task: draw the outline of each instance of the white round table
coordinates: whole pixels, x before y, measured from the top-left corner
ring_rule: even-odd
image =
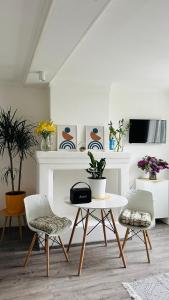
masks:
[[[116,237],[120,253],[120,256],[122,259],[124,267],[126,268],[126,264],[118,233],[115,222],[113,214],[113,209],[117,208],[121,208],[127,205],[128,201],[126,198],[120,195],[114,194],[106,194],[105,198],[103,199],[92,199],[91,203],[75,204],[71,204],[71,202],[65,201],[69,204],[72,205],[78,209],[72,230],[68,246],[67,252],[69,252],[72,242],[75,230],[77,225],[82,222],[83,224],[84,231],[79,264],[78,275],[82,274],[81,273],[83,264],[85,248],[86,240],[86,236],[92,231],[101,223],[102,223],[104,237],[105,245],[107,246],[106,232],[106,228],[107,228],[113,231]],[[95,227],[88,232],[87,233],[88,227],[88,221],[89,217],[90,217],[94,218],[98,223],[94,226]],[[100,218],[95,216],[93,213],[96,210],[100,210],[101,214]],[[107,220],[110,226],[107,226],[105,223]],[[79,221],[80,212],[81,214],[81,218]],[[85,215],[83,216],[84,211]]]

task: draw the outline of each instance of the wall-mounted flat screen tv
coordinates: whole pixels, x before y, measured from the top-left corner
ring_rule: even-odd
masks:
[[[130,119],[129,124],[129,143],[166,143],[166,131],[167,121],[165,120],[160,120],[142,119]]]

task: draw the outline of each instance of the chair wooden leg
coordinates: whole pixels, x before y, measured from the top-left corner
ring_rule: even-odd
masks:
[[[124,239],[122,245],[122,250],[123,250],[127,241],[129,232],[129,228],[127,228],[126,231]],[[118,256],[121,257],[121,254]]]
[[[149,245],[151,251],[152,249],[152,247],[149,235],[146,229],[145,233],[146,231],[146,235]]]
[[[28,253],[25,260],[24,265],[25,268],[27,264],[30,256],[32,252],[32,250],[34,246],[36,239],[37,235],[35,232],[34,234],[29,248]]]
[[[80,207],[77,212],[76,216],[72,230],[69,242],[67,250],[67,254],[69,252],[72,242],[75,230],[78,220],[80,211],[81,211]]]
[[[147,255],[148,263],[150,263],[150,259],[148,247],[147,241],[146,232],[147,231],[143,230],[143,234],[146,248]]]
[[[106,231],[105,224],[103,211],[101,208],[101,217],[102,221],[103,231],[104,236],[105,246],[107,246],[107,244]]]
[[[78,273],[79,277],[80,276],[82,269],[84,257],[85,247],[86,238],[87,234],[88,223],[89,213],[89,209],[88,209],[86,214],[86,218],[84,230],[83,239],[81,250],[80,259]]]
[[[68,262],[69,262],[68,254],[67,253],[63,243],[60,237],[61,236],[58,236],[60,244],[61,244],[65,257]]]
[[[3,229],[2,228],[1,240],[2,241],[4,237],[6,225],[7,225],[8,218],[6,215],[5,219]]]
[[[120,257],[121,257],[123,262],[124,268],[126,268],[126,264],[125,259],[123,253],[123,252],[120,241],[118,232],[116,226],[112,211],[113,210],[110,210],[110,214],[112,222],[113,228],[114,228],[114,232],[116,236],[117,241],[120,253]]]
[[[22,240],[22,226],[20,216],[18,216],[18,220],[19,232],[20,240]]]
[[[21,216],[23,217],[23,221],[25,228],[27,227],[27,223],[25,215]]]
[[[49,274],[49,238],[47,234],[45,234],[45,242],[46,256],[46,263],[47,273],[46,273],[48,278]]]
[[[10,216],[9,219],[9,228],[11,228],[12,220],[12,216]]]

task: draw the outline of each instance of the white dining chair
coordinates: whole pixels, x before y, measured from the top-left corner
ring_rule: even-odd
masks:
[[[154,226],[155,221],[154,214],[154,205],[152,193],[148,191],[142,190],[136,190],[132,192],[127,196],[128,200],[128,203],[121,213],[119,217],[119,223],[127,228],[126,231],[124,239],[122,244],[122,248],[123,250],[128,239],[130,239],[134,236],[138,236],[140,240],[144,242],[146,249],[148,262],[150,263],[149,247],[152,251],[152,247],[148,231],[150,229]],[[129,213],[132,212],[135,214],[135,219],[130,223],[131,219],[129,222],[124,219],[124,215],[126,208]],[[141,226],[141,219],[137,220],[137,215],[140,215],[141,212],[145,219],[147,214],[149,217],[149,221],[148,225],[143,225],[145,220],[144,218],[143,222]],[[143,239],[139,236],[140,231],[143,235]],[[131,225],[133,223],[136,225]]]
[[[35,195],[27,196],[24,200],[26,217],[27,223],[30,230],[34,232],[34,233],[24,264],[25,267],[27,264],[36,240],[39,235],[45,235],[45,248],[46,256],[47,272],[47,276],[49,276],[49,239],[56,241],[62,248],[67,261],[69,261],[67,253],[65,248],[60,237],[61,233],[62,234],[71,227],[72,222],[65,217],[59,217],[55,215],[52,211],[48,201],[47,196],[38,194]]]

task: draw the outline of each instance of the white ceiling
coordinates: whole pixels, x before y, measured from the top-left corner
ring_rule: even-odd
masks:
[[[25,74],[30,66],[30,62],[35,49],[41,28],[44,21],[44,17],[48,9],[49,1],[43,0],[0,0],[0,81],[17,82],[23,81]]]
[[[88,30],[92,25],[94,21],[102,11],[106,4],[111,0],[55,0],[47,17],[43,32],[42,32],[30,69],[33,73],[34,70],[46,70],[46,75],[47,81],[50,81],[55,75],[58,71],[62,65],[67,59],[75,47],[80,41],[83,36]],[[37,77],[37,76],[28,75],[28,82],[34,81]]]
[[[106,84],[124,82],[151,82],[169,87],[169,0],[163,0],[44,0],[0,0],[0,81],[14,81],[30,83],[38,83],[37,71],[44,70],[46,73],[47,82],[49,82],[54,78],[70,80],[76,80],[97,82]]]
[[[121,82],[152,82],[169,86],[169,0],[112,0],[103,13],[85,37],[81,42],[58,74],[58,78],[88,81],[92,81],[104,83]]]

